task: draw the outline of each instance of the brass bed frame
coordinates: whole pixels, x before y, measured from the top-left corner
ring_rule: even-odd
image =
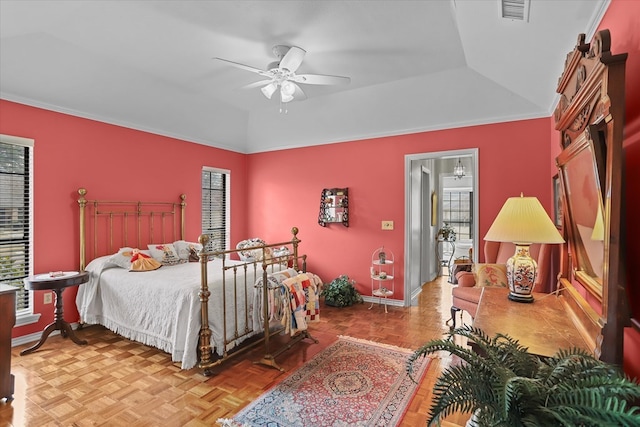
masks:
[[[292,337],[279,349],[271,350],[271,337],[283,331],[283,327],[271,328],[269,318],[267,276],[275,265],[287,263],[297,271],[306,271],[306,255],[299,255],[298,227],[292,227],[292,240],[247,248],[219,251],[209,251],[205,249],[209,239],[208,235],[201,235],[198,240],[203,248],[198,255],[200,260],[200,281],[201,323],[198,340],[198,367],[202,369],[205,375],[212,375],[212,369],[264,342],[264,353],[259,363],[282,370],[275,361],[276,357],[307,337],[317,344],[319,342],[305,330]],[[156,202],[92,200],[86,200],[87,190],[80,187],[78,201],[79,207],[80,270],[85,271],[88,250],[91,259],[114,253],[123,246],[144,247],[148,243],[184,240],[186,195],[181,194],[177,202]],[[250,303],[246,290],[254,285],[260,276],[265,285],[261,287],[263,298],[262,311],[264,333],[241,344],[231,351],[227,351],[228,343],[255,334],[246,317],[244,331],[237,330],[238,310],[234,309],[232,313],[226,313],[226,286],[233,286],[233,290],[240,286],[245,286],[244,301],[235,301],[234,308],[241,302],[248,317]],[[208,285],[209,268],[208,261],[215,257],[222,259],[223,355],[215,355],[212,347],[208,305],[211,294]],[[247,250],[262,251],[262,260],[228,262],[231,258]],[[266,256],[273,249],[284,247],[291,248],[289,255],[274,257]],[[236,328],[233,336],[227,336],[227,321],[230,315],[234,316]],[[238,272],[244,272],[244,280],[238,278]],[[253,281],[247,282],[251,276]]]

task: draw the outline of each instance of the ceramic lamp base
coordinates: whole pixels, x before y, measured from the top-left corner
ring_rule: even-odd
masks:
[[[529,248],[530,244],[520,243],[515,243],[516,249],[514,256],[508,259],[507,264],[507,279],[510,291],[509,300],[520,302],[533,302],[532,293],[535,281],[537,266],[536,262],[530,257]]]
[[[532,295],[526,296],[515,294],[511,294],[511,292],[508,296],[508,299],[512,301],[524,303],[531,303],[535,300],[534,299]]]

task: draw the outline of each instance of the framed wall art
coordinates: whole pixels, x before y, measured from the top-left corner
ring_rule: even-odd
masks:
[[[558,229],[562,229],[563,222],[562,205],[561,193],[559,175],[557,174],[552,178],[553,184],[553,189],[554,211],[554,221],[555,225]]]

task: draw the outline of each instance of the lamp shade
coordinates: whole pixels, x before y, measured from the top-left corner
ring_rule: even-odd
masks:
[[[524,197],[521,193],[520,197],[512,197],[507,200],[483,239],[487,241],[522,243],[530,244],[533,243],[547,243],[552,244],[565,242],[539,201],[536,197]]]

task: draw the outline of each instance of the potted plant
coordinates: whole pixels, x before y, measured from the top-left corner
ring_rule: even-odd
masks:
[[[322,291],[321,296],[325,296],[325,304],[330,306],[341,307],[350,306],[356,303],[363,303],[363,298],[354,287],[355,281],[349,279],[348,275],[342,275],[335,279]]]
[[[454,229],[446,222],[445,222],[443,227],[438,231],[438,238],[443,241],[455,241],[456,239],[456,233]]]
[[[467,425],[476,426],[640,426],[640,408],[630,406],[629,402],[640,397],[640,385],[627,378],[617,367],[602,362],[580,349],[561,350],[553,357],[544,359],[529,353],[519,342],[506,335],[497,334],[495,338],[488,338],[481,329],[466,325],[448,333],[446,339],[433,340],[416,350],[407,363],[407,372],[412,376],[414,361],[429,354],[446,351],[460,358],[462,362],[446,369],[436,381],[428,425],[438,425],[443,418],[455,412],[466,412],[474,414]],[[452,338],[457,335],[464,338],[475,346],[476,350],[455,343]]]

